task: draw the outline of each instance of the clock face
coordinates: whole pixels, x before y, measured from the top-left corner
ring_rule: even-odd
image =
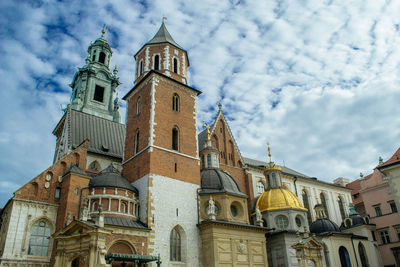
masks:
[[[52,179],[52,176],[49,172],[46,176],[46,180],[49,181]]]

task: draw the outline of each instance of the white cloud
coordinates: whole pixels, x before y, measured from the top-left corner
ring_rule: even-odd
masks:
[[[222,104],[243,155],[263,160],[265,156],[265,141],[271,141],[274,160],[298,171],[330,181],[339,176],[356,178],[359,172],[371,171],[380,155],[387,159],[398,148],[400,82],[398,76],[400,49],[397,44],[400,40],[400,1],[301,1],[161,1],[139,2],[125,1],[111,2],[51,1],[18,3],[8,0],[0,3],[3,15],[0,19],[0,49],[2,56],[0,78],[3,83],[0,92],[0,147],[2,154],[0,161],[0,182],[15,181],[22,185],[51,164],[55,139],[50,133],[61,116],[60,106],[68,104],[70,91],[69,85],[77,68],[83,65],[89,43],[99,37],[103,23],[108,25],[107,39],[113,48],[112,66],[118,65],[120,79],[123,84],[118,88],[120,98],[132,88],[135,68],[133,56],[139,48],[155,34],[163,16],[168,17],[167,26],[175,41],[188,50],[191,65],[190,84],[203,92],[198,101],[199,120],[211,121],[216,113],[218,102]],[[123,102],[121,113],[125,114]]]

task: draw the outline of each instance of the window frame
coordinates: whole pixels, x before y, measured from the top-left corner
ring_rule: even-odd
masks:
[[[375,213],[376,217],[378,217],[383,216],[381,206],[381,204],[378,204],[373,206]]]
[[[397,206],[394,200],[392,201],[388,201],[388,203],[390,207],[391,213],[397,213],[398,211]],[[392,206],[393,205],[395,206]]]
[[[172,142],[171,146],[172,150],[177,151],[179,152],[180,144],[179,136],[180,134],[179,128],[176,126],[175,125],[172,129],[172,136],[171,140]]]
[[[160,54],[155,54],[153,58],[153,70],[157,71],[161,69],[160,66],[161,58]],[[157,59],[157,65],[156,62],[156,57]]]
[[[30,230],[30,234],[28,244],[28,248],[27,255],[30,256],[48,257],[49,255],[49,250],[51,246],[51,242],[50,241],[52,229],[51,226],[47,220],[43,219],[38,219],[40,220],[35,221]],[[34,247],[39,247],[40,253],[38,253],[40,254],[34,253],[38,251],[33,251]],[[36,243],[32,244],[34,242],[38,242],[38,240],[41,240],[40,244]],[[38,227],[44,228],[43,231]],[[44,226],[40,226],[43,222]],[[47,246],[45,243],[47,238]]]
[[[178,94],[176,93],[174,93],[172,99],[172,110],[176,112],[179,112],[180,110],[180,98]]]
[[[174,227],[171,231],[170,236],[170,261],[179,262],[183,261],[182,260],[182,239],[181,234],[177,228],[178,227]]]
[[[93,100],[101,103],[104,103],[104,99],[105,87],[101,86],[97,84],[95,84],[93,95]],[[95,93],[99,90],[96,89],[102,89],[101,95],[101,100],[95,99],[100,97],[98,94]]]

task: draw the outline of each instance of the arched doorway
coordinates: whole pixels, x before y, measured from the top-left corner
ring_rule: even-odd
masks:
[[[85,262],[85,258],[83,257],[79,257],[75,258],[73,261],[72,259],[71,266],[72,267],[84,267],[86,266]]]
[[[341,246],[339,249],[339,253],[341,265],[341,267],[351,267],[351,263],[349,254],[347,250],[344,246]]]
[[[114,253],[125,254],[136,254],[135,250],[131,245],[126,242],[122,241],[117,241],[110,247],[107,253],[108,254]],[[132,262],[125,262],[115,261],[113,262],[112,263],[112,267],[132,267],[134,266]]]

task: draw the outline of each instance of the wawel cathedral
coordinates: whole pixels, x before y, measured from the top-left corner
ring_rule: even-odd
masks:
[[[72,89],[70,102],[53,132],[57,139],[53,165],[18,189],[1,211],[0,250],[0,266],[14,267],[151,266],[202,267],[219,266],[285,266],[318,267],[381,266],[381,259],[371,231],[375,227],[356,212],[351,201],[350,190],[342,185],[324,182],[273,162],[269,145],[264,149],[269,152],[265,162],[243,157],[220,105],[213,121],[204,125],[204,130],[198,134],[196,124],[197,115],[196,102],[201,92],[189,85],[188,76],[189,58],[187,52],[174,41],[163,22],[157,33],[134,55],[136,67],[134,86],[123,98],[127,106],[126,123],[120,123],[119,99],[115,97],[119,84],[118,68],[110,69],[112,50],[105,37],[105,32],[89,46],[85,65],[78,69],[70,85]]]

